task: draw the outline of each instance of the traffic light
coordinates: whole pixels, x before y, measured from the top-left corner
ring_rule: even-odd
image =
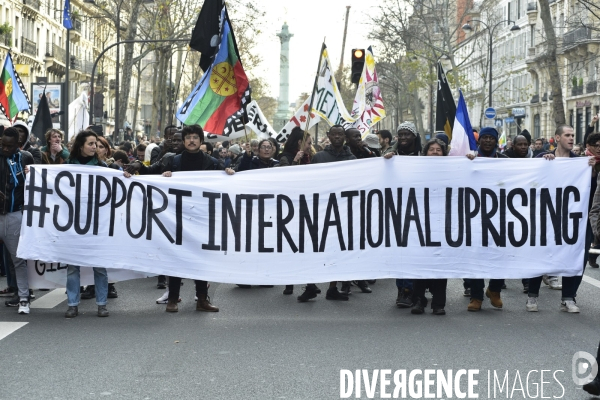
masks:
[[[364,67],[365,61],[365,49],[353,49],[352,52],[351,75],[351,82],[357,84],[358,84]]]

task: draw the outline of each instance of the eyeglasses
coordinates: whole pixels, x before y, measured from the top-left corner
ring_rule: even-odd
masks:
[[[260,146],[260,149],[265,150],[272,150],[272,146]]]

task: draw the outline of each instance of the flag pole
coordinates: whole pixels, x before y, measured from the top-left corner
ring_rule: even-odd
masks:
[[[324,52],[326,48],[325,41],[325,37],[324,39],[320,53],[317,71],[316,72],[312,91],[311,95],[311,99],[309,105],[307,118],[305,132],[308,131],[310,123],[312,110],[313,105],[316,92],[318,85],[318,79],[323,56],[323,52]],[[306,135],[303,135],[303,141],[302,139],[301,149],[304,148],[305,143],[306,139]],[[294,164],[299,164],[299,162],[294,162]]]

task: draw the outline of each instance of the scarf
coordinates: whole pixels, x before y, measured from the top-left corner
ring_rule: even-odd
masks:
[[[590,149],[586,149],[585,151],[585,155],[588,156],[593,157],[595,158],[597,163],[600,163],[600,156],[594,156],[594,154],[593,154],[588,150]]]

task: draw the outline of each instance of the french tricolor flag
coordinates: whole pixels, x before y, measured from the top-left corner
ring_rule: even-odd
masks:
[[[465,156],[472,151],[477,150],[477,144],[474,136],[467,109],[466,103],[463,96],[462,91],[459,90],[459,99],[455,116],[455,120],[452,132],[452,139],[451,139],[449,156]]]

